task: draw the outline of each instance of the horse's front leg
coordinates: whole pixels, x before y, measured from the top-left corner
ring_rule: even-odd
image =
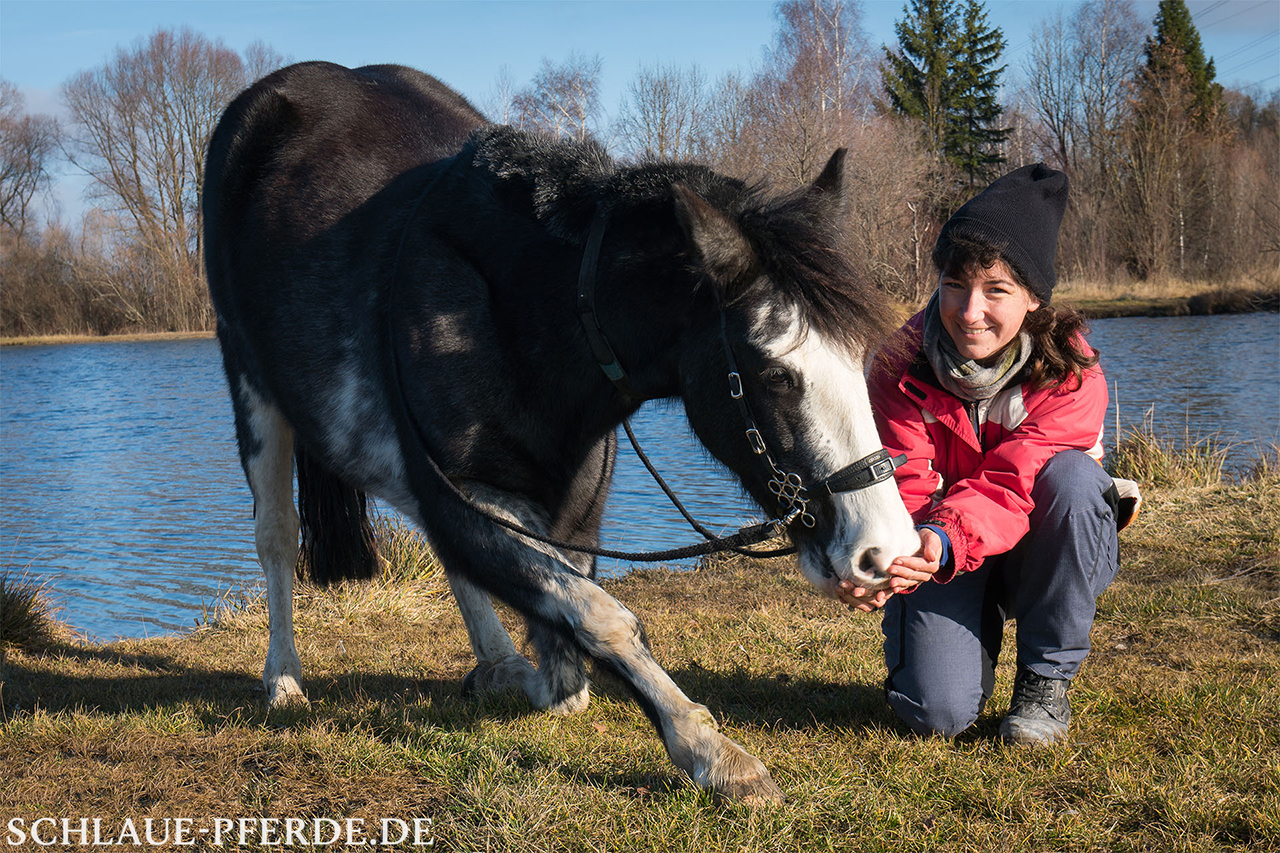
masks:
[[[698,785],[728,797],[749,802],[781,801],[782,793],[762,763],[734,741],[721,734],[711,712],[704,706],[690,701],[652,656],[643,626],[637,617],[593,582],[577,576],[561,575],[550,585],[539,607],[540,615],[550,623],[565,626],[583,649],[627,681],[649,718],[655,725],[673,762]]]
[[[530,623],[530,635],[538,652],[539,666],[535,669],[528,659],[518,652],[507,631],[497,617],[488,594],[458,575],[450,573],[447,578],[463,618],[477,663],[464,679],[463,694],[468,695],[506,691],[513,688],[523,691],[534,706],[558,714],[566,714],[586,709],[589,702],[589,689],[581,652],[575,647],[565,645],[560,637]]]

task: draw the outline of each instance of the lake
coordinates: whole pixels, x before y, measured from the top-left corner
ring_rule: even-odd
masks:
[[[231,412],[215,340],[195,340],[0,347],[0,568],[46,582],[64,620],[93,639],[154,635],[191,627],[215,600],[235,589],[255,589],[261,580],[252,542],[251,498],[239,467]],[[1275,314],[1094,320],[1092,337],[1118,400],[1122,428],[1139,424],[1149,410],[1158,429],[1173,435],[1209,436],[1240,445],[1241,459],[1280,439],[1280,317]],[[679,405],[658,403],[644,407],[632,424],[648,454],[695,516],[712,529],[730,531],[760,516],[728,475],[714,465],[691,436]],[[617,473],[606,511],[604,544],[629,551],[685,545],[696,538],[646,473],[622,435]],[[602,575],[622,573],[628,567],[602,559]],[[1116,414],[1114,398],[1106,429],[1111,443]]]

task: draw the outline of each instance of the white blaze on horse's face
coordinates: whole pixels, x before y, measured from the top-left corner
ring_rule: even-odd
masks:
[[[805,326],[793,308],[788,316],[765,308],[753,326],[752,343],[768,357],[784,365],[801,388],[800,411],[791,414],[799,423],[798,442],[811,456],[804,479],[810,489],[845,466],[881,448],[870,405],[860,350],[855,346],[825,340],[815,328]],[[872,590],[887,586],[886,570],[895,557],[916,552],[920,541],[897,490],[893,477],[865,489],[830,496],[834,518],[831,535],[823,541],[801,539],[799,561],[802,572],[817,587],[833,597],[843,579]],[[824,499],[811,493],[811,501]]]

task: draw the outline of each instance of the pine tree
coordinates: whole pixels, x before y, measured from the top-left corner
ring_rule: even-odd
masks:
[[[911,0],[904,8],[904,19],[896,24],[899,51],[885,48],[884,88],[891,108],[922,123],[926,144],[940,164],[947,163],[964,174],[970,187],[990,177],[991,167],[1005,161],[999,149],[1010,130],[997,126],[1003,110],[998,101],[999,79],[1006,66],[996,65],[1006,43],[1000,30],[989,26],[980,0],[947,0]]]
[[[997,126],[1003,111],[998,99],[999,79],[1006,66],[996,64],[1007,44],[1000,30],[989,27],[985,10],[979,0],[967,0],[962,28],[956,40],[955,59],[955,99],[946,147],[947,158],[967,176],[970,188],[979,183],[985,184],[992,176],[992,167],[1004,162],[1001,147],[1011,130]]]
[[[1162,76],[1172,72],[1171,66],[1179,57],[1188,77],[1198,122],[1210,122],[1222,104],[1223,87],[1214,81],[1216,72],[1212,58],[1206,59],[1199,34],[1184,0],[1160,0],[1155,21],[1155,35],[1147,40],[1145,51],[1147,68],[1154,74]]]
[[[927,148],[938,157],[944,151],[947,132],[947,106],[952,99],[953,34],[957,26],[953,0],[910,0],[909,6],[904,6],[904,19],[896,23],[895,30],[898,37],[899,53],[885,47],[884,89],[894,110],[923,123]]]

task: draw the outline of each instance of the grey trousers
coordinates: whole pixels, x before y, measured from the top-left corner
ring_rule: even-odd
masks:
[[[1006,619],[1016,619],[1017,663],[1046,678],[1071,679],[1089,652],[1089,633],[1096,611],[1095,601],[1115,577],[1118,567],[1118,543],[1110,478],[1094,460],[1080,451],[1063,451],[1049,460],[1035,481],[1029,533],[1010,552],[987,559],[977,571],[958,575],[948,584],[924,583],[909,594],[893,596],[884,608],[883,623],[887,699],[894,712],[916,732],[951,737],[975,723],[991,693]]]

